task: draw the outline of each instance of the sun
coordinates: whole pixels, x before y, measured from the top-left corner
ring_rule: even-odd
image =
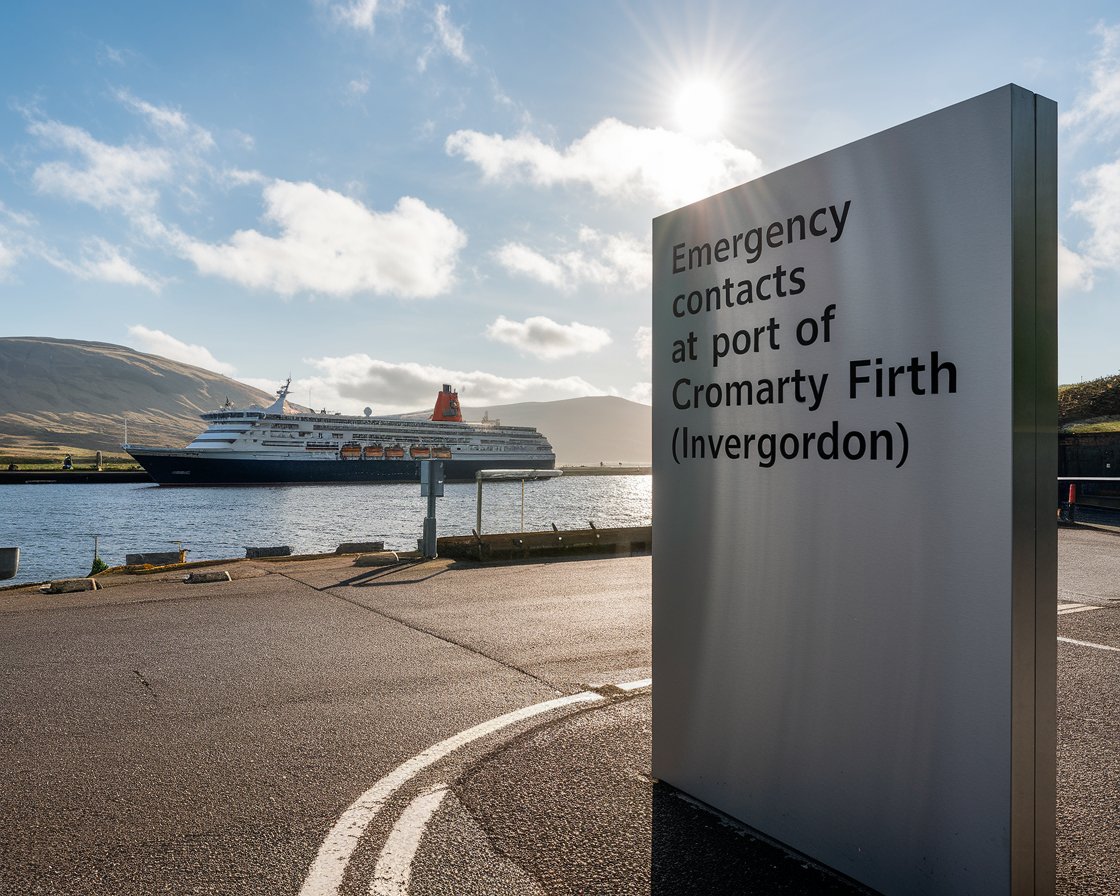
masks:
[[[724,89],[716,82],[709,79],[695,79],[682,84],[678,91],[674,103],[674,117],[678,128],[685,133],[696,136],[706,136],[716,134],[721,131],[726,111],[726,97]]]

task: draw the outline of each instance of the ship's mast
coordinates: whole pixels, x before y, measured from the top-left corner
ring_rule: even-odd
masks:
[[[285,401],[290,389],[291,378],[289,375],[283,387],[276,392],[277,398],[273,405],[265,412],[271,414],[283,415]]]

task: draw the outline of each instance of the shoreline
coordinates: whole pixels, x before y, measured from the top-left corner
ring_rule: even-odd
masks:
[[[0,470],[0,485],[29,484],[104,484],[127,483],[153,483],[151,476],[143,470],[94,470],[29,469],[13,471]],[[565,476],[592,476],[647,475],[651,473],[651,467],[639,465],[595,466],[578,465],[574,466],[558,466]]]

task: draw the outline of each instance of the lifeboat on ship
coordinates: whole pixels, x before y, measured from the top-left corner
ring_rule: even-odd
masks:
[[[436,447],[431,449],[431,457],[434,459],[449,459],[452,457],[450,448],[444,447]]]
[[[362,458],[362,447],[357,443],[352,442],[343,445],[340,449],[340,457],[345,460],[356,460]]]
[[[391,446],[384,449],[384,455],[386,459],[403,459],[405,455],[405,450],[400,446]]]
[[[364,459],[381,459],[385,456],[385,452],[382,446],[378,444],[372,444],[366,446],[363,451],[362,455]]]
[[[410,456],[414,459],[426,459],[430,458],[432,453],[430,447],[414,445],[410,447],[409,452]]]

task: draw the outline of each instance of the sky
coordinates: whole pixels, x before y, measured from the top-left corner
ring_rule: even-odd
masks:
[[[1120,362],[1120,10],[1111,2],[1003,3],[650,2],[491,0],[224,0],[220,2],[16,2],[0,8],[0,334],[111,342],[204,367],[273,392],[290,376],[294,401],[331,411],[392,413],[428,407],[442,382],[456,386],[468,407],[603,394],[650,402],[651,222],[658,214],[1011,82],[1059,103],[1059,382],[1068,383],[1117,373]]]

